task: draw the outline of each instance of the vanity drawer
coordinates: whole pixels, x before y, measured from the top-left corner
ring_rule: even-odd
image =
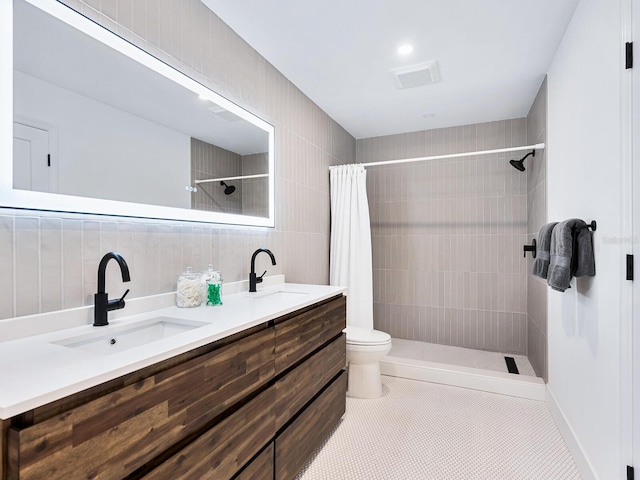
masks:
[[[275,418],[274,412],[275,388],[272,386],[203,434],[143,478],[147,480],[188,479],[214,479],[218,480],[229,479],[265,445],[272,439],[275,432],[274,424]],[[258,476],[244,478],[267,478]],[[271,455],[270,462],[274,461]]]
[[[122,478],[141,467],[177,442],[197,432],[243,398],[271,380],[274,375],[274,328],[269,328],[178,365],[26,428],[11,428],[9,432],[9,478],[32,479],[57,478]]]
[[[338,336],[346,326],[346,299],[343,295],[328,302],[275,325],[276,335],[276,376],[330,340]]]
[[[275,480],[286,480],[295,478],[302,468],[331,431],[345,412],[347,379],[344,370],[318,398],[293,421],[291,425],[278,436],[275,441]]]
[[[262,452],[238,475],[233,480],[273,480],[274,476],[274,445],[272,441],[266,449]]]
[[[342,333],[340,337],[318,352],[276,382],[276,430],[280,429],[288,421],[320,390],[346,365],[346,335]]]

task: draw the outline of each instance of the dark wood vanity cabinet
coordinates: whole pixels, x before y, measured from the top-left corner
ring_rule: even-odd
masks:
[[[2,423],[0,479],[112,479],[133,478],[156,479],[293,479],[344,413],[346,388],[344,368],[346,362],[345,321],[345,297],[338,296],[221,340],[20,415]]]
[[[332,431],[344,412],[345,397],[347,384],[346,372],[342,371],[336,379],[328,385],[314,401],[296,417],[293,421],[275,440],[275,479],[293,479],[305,465],[307,461],[329,433]]]
[[[271,442],[233,479],[236,480],[274,480],[274,443]]]

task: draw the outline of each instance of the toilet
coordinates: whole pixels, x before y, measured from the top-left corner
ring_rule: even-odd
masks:
[[[382,385],[379,361],[391,350],[391,336],[384,332],[366,328],[353,326],[349,326],[343,330],[346,334],[346,351],[348,366],[348,388],[347,395],[351,397],[372,399],[382,396]]]

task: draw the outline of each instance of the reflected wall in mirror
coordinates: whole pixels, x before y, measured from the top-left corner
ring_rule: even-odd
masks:
[[[191,138],[191,178],[196,190],[191,197],[191,208],[205,210],[264,217],[268,216],[268,178],[264,172],[268,172],[268,152],[242,155],[194,138]]]
[[[44,0],[14,0],[13,5],[13,93],[11,182],[2,181],[0,198],[5,206],[268,226],[273,226],[274,196],[273,186],[274,128],[269,124],[61,4]]]

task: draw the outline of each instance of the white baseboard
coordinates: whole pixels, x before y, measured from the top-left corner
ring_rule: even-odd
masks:
[[[380,361],[381,373],[385,375],[460,387],[540,401],[545,401],[545,385],[543,380],[536,377],[520,376],[506,373],[467,367],[386,356]]]
[[[546,393],[546,402],[554,420],[571,454],[583,480],[600,480],[596,474],[572,428],[568,422],[562,410],[558,404],[553,394],[547,384]]]

